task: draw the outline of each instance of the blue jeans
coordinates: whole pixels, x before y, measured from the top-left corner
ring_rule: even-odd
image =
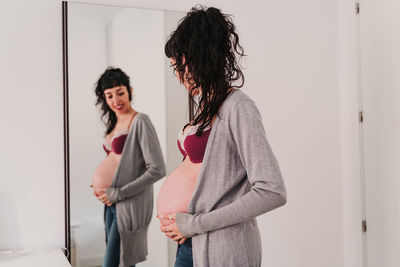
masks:
[[[192,245],[191,238],[188,238],[185,242],[185,243],[178,245],[178,247],[175,264],[174,267],[193,267],[192,247]]]
[[[104,217],[106,229],[106,250],[105,255],[103,261],[103,267],[118,267],[120,260],[120,237],[117,225],[116,208],[114,203],[112,206],[105,206],[105,210]],[[134,267],[136,266],[131,266]]]
[[[105,224],[106,230],[106,248],[105,255],[103,261],[103,267],[118,267],[120,258],[120,238],[117,225],[116,213],[116,209],[115,204],[111,206],[105,206]]]

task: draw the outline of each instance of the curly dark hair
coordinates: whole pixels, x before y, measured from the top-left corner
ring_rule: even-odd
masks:
[[[195,103],[193,96],[193,90],[201,88],[201,95],[197,104],[193,120],[192,119],[187,125],[200,125],[196,134],[200,137],[204,128],[209,125],[229,93],[229,88],[233,87],[233,83],[237,81],[242,81],[235,88],[241,88],[244,83],[244,76],[237,59],[245,55],[243,47],[239,43],[239,36],[235,31],[235,27],[231,15],[222,14],[221,10],[213,7],[195,6],[189,11],[185,17],[180,20],[177,28],[169,37],[165,47],[165,53],[167,57],[175,60],[174,69],[179,73],[179,77],[182,84],[186,78],[190,84],[189,97],[191,102]]]
[[[95,105],[101,105],[100,108],[102,113],[101,118],[106,127],[105,135],[108,135],[114,128],[117,122],[117,118],[115,112],[110,109],[106,101],[104,93],[105,90],[111,88],[118,86],[125,86],[127,89],[130,101],[132,100],[132,96],[130,88],[130,78],[119,68],[108,67],[105,71],[100,77],[96,83],[95,92],[97,99]]]

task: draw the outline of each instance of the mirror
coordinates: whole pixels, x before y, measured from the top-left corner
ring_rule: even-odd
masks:
[[[181,157],[176,147],[176,135],[179,129],[187,120],[188,107],[184,105],[174,105],[174,103],[186,103],[187,96],[170,69],[170,63],[163,53],[166,37],[175,29],[179,19],[186,14],[179,12],[73,3],[65,3],[64,7],[67,11],[67,20],[68,52],[66,76],[68,79],[66,88],[68,105],[66,114],[69,127],[66,131],[69,143],[69,172],[69,210],[66,214],[69,241],[70,258],[72,265],[82,267],[101,266],[105,252],[105,241],[104,206],[94,195],[90,186],[93,173],[100,162],[107,156],[102,146],[106,127],[101,121],[99,108],[95,106],[96,98],[94,91],[96,82],[108,66],[121,68],[130,78],[130,84],[133,90],[131,103],[134,109],[148,115],[156,131],[166,165],[166,174],[179,164]],[[174,262],[174,255],[176,251],[176,244],[168,240],[159,230],[160,221],[155,216],[155,207],[148,232],[148,259],[135,265],[138,266],[168,266],[169,262]],[[154,197],[156,197],[163,179],[154,184]]]

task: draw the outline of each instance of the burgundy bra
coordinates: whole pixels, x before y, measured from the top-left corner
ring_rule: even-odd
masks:
[[[118,155],[122,154],[123,148],[128,135],[128,131],[133,119],[137,113],[134,113],[130,121],[127,129],[122,131],[117,134],[114,134],[114,135],[111,140],[111,148],[110,146],[107,142],[105,138],[104,140],[103,145],[103,148],[107,154],[107,155],[111,152],[113,151],[114,152]]]
[[[121,132],[116,136],[114,136],[111,140],[111,149],[109,145],[106,141],[103,144],[103,148],[107,154],[107,155],[112,151],[116,153],[118,155],[122,154],[123,149],[126,139],[128,135],[128,131],[126,130],[125,130]]]
[[[188,155],[190,160],[194,163],[201,163],[203,160],[206,147],[209,136],[211,131],[211,127],[209,126],[204,129],[201,136],[196,136],[198,126],[191,126],[189,125],[184,133],[183,132],[184,130],[179,131],[178,135],[178,139],[177,141],[178,147],[184,158],[185,159]]]

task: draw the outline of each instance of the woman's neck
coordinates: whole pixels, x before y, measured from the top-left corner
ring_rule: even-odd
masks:
[[[133,115],[137,113],[131,106],[128,111],[120,114],[116,114],[117,116],[117,120],[120,121],[124,121],[131,118]]]

